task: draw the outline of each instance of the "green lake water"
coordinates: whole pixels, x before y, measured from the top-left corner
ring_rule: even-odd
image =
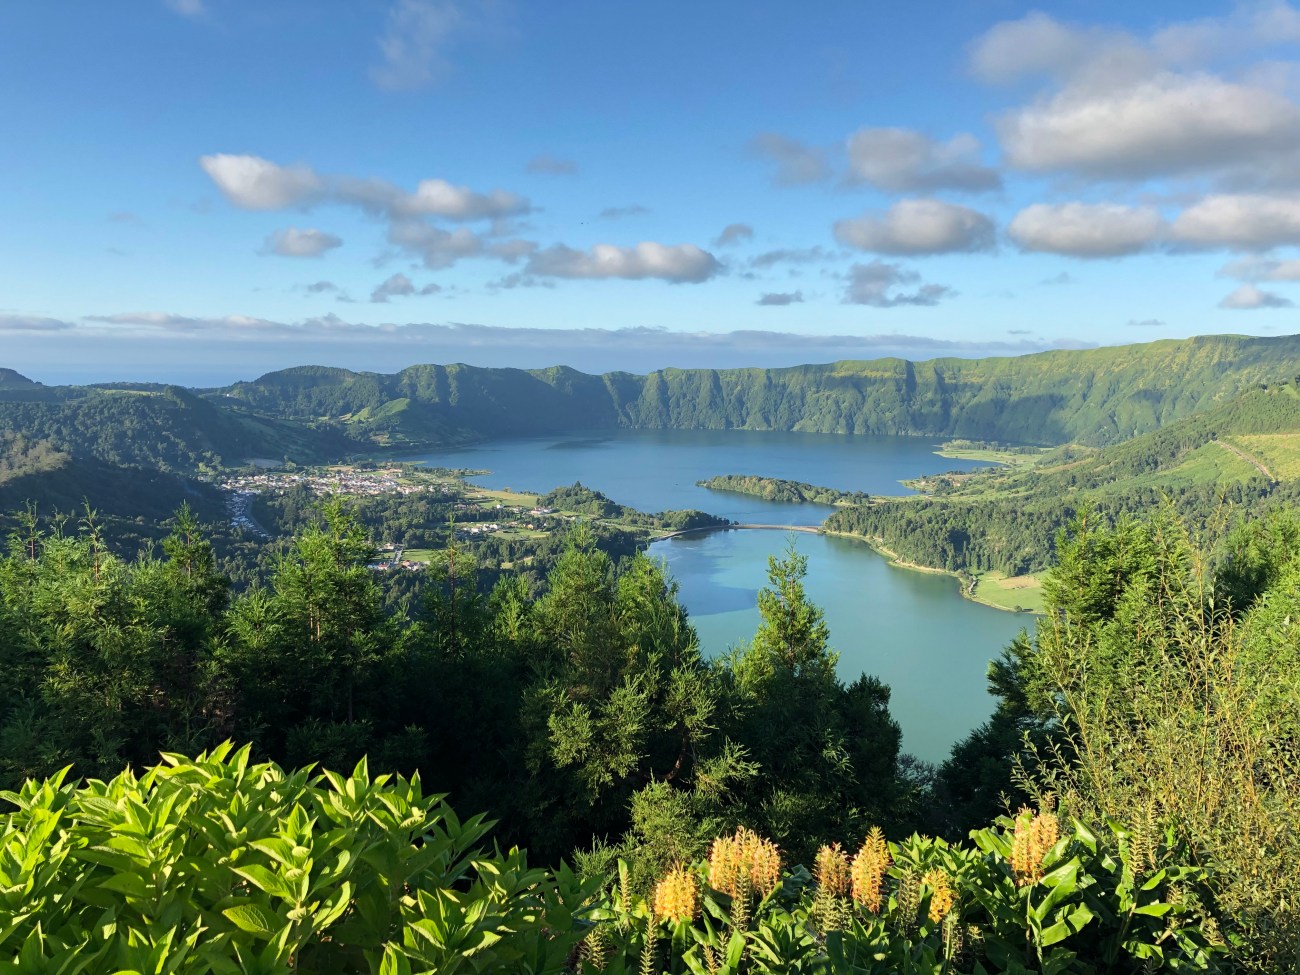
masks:
[[[865,671],[891,685],[891,712],[903,728],[903,749],[927,761],[942,761],[951,745],[988,717],[993,704],[984,687],[987,664],[1033,617],[996,610],[963,600],[953,577],[896,569],[864,544],[849,539],[775,530],[725,530],[675,538],[652,544],[650,552],[666,560],[707,655],[716,655],[751,637],[757,626],[756,594],[766,582],[767,558],[793,545],[809,559],[807,595],[824,610],[843,679],[852,680]],[[830,509],[823,506],[781,504],[696,487],[695,482],[718,474],[757,474],[876,494],[907,494],[899,482],[919,475],[982,465],[935,456],[936,442],[921,438],[872,437],[732,431],[623,431],[496,442],[468,448],[419,455],[429,465],[491,470],[477,481],[489,487],[543,492],[577,480],[641,511],[694,507],[747,524],[819,525]]]

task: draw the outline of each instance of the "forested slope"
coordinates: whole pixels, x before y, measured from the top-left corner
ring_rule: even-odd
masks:
[[[1102,349],[1059,351],[1010,358],[852,361],[778,369],[660,370],[643,377],[620,372],[592,377],[564,367],[536,371],[422,364],[391,375],[314,367],[291,369],[208,393],[269,416],[338,423],[358,440],[373,443],[428,443],[611,427],[741,429],[944,436],[1050,444],[1078,441],[1091,444],[1114,443],[1225,401],[1259,383],[1280,381],[1300,374],[1300,336],[1265,338],[1213,336]]]
[[[1289,455],[1300,459],[1300,392],[1294,382],[1254,389],[1226,403],[1131,440],[1101,449],[1064,446],[1027,469],[928,478],[929,496],[891,500],[832,513],[826,529],[863,535],[910,562],[956,571],[998,570],[1011,575],[1043,570],[1053,561],[1055,533],[1082,511],[1097,510],[1108,516],[1146,512],[1170,503],[1192,524],[1207,525],[1230,503],[1240,510],[1264,510],[1300,500],[1300,470],[1284,462]],[[1268,444],[1270,467],[1253,452],[1261,444]]]
[[[1010,358],[852,361],[778,369],[662,370],[643,376],[621,373],[589,375],[564,367],[534,370],[480,368],[464,365],[418,365],[390,375],[314,366],[295,367],[220,389],[193,391],[163,385],[111,384],[88,387],[47,387],[7,370],[0,379],[0,429],[115,464],[191,470],[201,463],[239,464],[252,457],[318,462],[380,447],[421,447],[585,429],[641,428],[738,429],[935,436],[1045,444],[1118,442],[1226,401],[1260,383],[1277,382],[1300,375],[1300,338],[1208,337],[1081,351],[1058,351]]]

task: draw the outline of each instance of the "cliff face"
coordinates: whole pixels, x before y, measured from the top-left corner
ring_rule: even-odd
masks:
[[[418,365],[391,375],[309,367],[275,373],[212,394],[270,416],[339,423],[360,442],[438,442],[595,428],[761,429],[808,432],[924,435],[1048,444],[1076,441],[1097,445],[1121,441],[1230,399],[1254,386],[1300,375],[1300,336],[1273,338],[1216,336],[1103,349],[1051,352],[1013,358],[851,361],[777,369],[664,370],[641,376],[624,373],[591,376],[563,367],[541,370],[491,369],[460,365]]]

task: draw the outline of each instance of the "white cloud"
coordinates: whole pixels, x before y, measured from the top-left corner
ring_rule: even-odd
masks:
[[[107,315],[94,315],[86,316],[87,321],[123,326],[135,326],[177,332],[222,331],[243,333],[275,331],[283,327],[279,322],[243,315],[230,315],[213,318],[204,318],[159,312],[133,312]]]
[[[531,158],[526,167],[526,172],[533,174],[570,176],[579,174],[579,167],[575,161],[556,157],[547,153],[543,153]]]
[[[342,246],[343,240],[336,235],[313,228],[301,229],[292,227],[274,231],[266,240],[266,252],[282,256],[297,257],[318,257],[330,250]]]
[[[308,167],[300,165],[282,166],[256,156],[227,154],[216,154],[200,157],[200,165],[230,203],[240,208],[254,210],[278,210],[313,202],[323,190],[322,180]]]
[[[1131,207],[1108,203],[1094,204],[1072,202],[1063,204],[1034,204],[1019,212],[1008,226],[1008,234],[1023,250],[1048,252],[1083,258],[1106,258],[1136,253],[1157,244],[1166,228],[1160,213],[1152,207]]]
[[[1192,76],[1165,73],[1133,84],[1099,91],[1086,87],[1073,87],[1001,117],[996,125],[1009,165],[1036,172],[1067,171],[1098,178],[1135,179],[1215,170],[1258,163],[1261,155],[1300,148],[1300,108],[1278,93],[1201,74]]]
[[[643,242],[629,248],[599,243],[587,251],[576,250],[559,243],[531,255],[525,270],[526,274],[547,277],[606,279],[612,278],[631,279],[657,278],[674,283],[701,283],[721,271],[721,266],[712,254],[693,245],[666,245],[654,242]]]
[[[410,278],[401,273],[395,273],[372,290],[370,297],[371,303],[387,303],[390,298],[418,295],[422,296],[436,294],[442,290],[440,286],[432,283],[418,289]]]
[[[749,144],[750,151],[777,164],[775,182],[780,185],[801,185],[819,182],[829,178],[831,171],[824,149],[807,146],[798,141],[774,132],[764,132],[754,137]]]
[[[382,88],[393,90],[408,90],[427,86],[450,68],[442,51],[449,38],[466,24],[466,18],[457,3],[434,0],[396,0],[389,11],[384,32],[378,41],[382,62],[371,70],[372,79]]]
[[[1220,301],[1219,307],[1234,310],[1252,310],[1272,308],[1285,308],[1294,306],[1294,302],[1275,293],[1262,290],[1252,284],[1246,283],[1239,287]]]
[[[900,200],[883,213],[867,213],[861,217],[837,221],[834,227],[835,238],[842,243],[865,251],[894,255],[918,255],[991,250],[995,243],[995,229],[991,220],[983,214],[966,207],[931,199]]]
[[[877,260],[869,263],[853,265],[849,272],[849,282],[844,299],[845,303],[866,305],[882,308],[902,306],[930,306],[957,293],[947,286],[932,284],[920,284],[919,274],[896,265]],[[899,293],[898,288],[918,284],[917,290]]]
[[[970,64],[972,72],[978,79],[991,84],[1008,84],[1025,78],[1044,75],[1062,77],[1076,74],[1109,54],[1111,61],[1140,63],[1145,60],[1135,40],[1123,33],[1099,28],[1065,24],[1042,12],[1034,11],[1019,19],[999,23],[975,40],[970,47]]]
[[[749,260],[749,265],[754,268],[767,268],[783,263],[814,263],[828,260],[832,257],[832,253],[818,245],[807,248],[788,248],[772,250],[758,254]]]
[[[743,240],[753,239],[754,233],[752,226],[742,223],[733,223],[726,226],[713,242],[716,247],[728,246],[738,243]]]
[[[628,206],[616,207],[608,207],[602,210],[598,215],[601,219],[613,220],[644,215],[651,213],[650,208],[637,204],[633,204]]]
[[[0,331],[47,332],[68,330],[75,327],[73,323],[48,317],[27,315],[0,313]]]
[[[413,194],[397,194],[389,205],[400,215],[432,216],[457,221],[467,221],[516,215],[528,212],[530,207],[526,199],[511,192],[495,189],[485,194],[476,192],[465,186],[457,186],[441,179],[421,180]]]
[[[1285,260],[1271,259],[1253,256],[1228,262],[1218,272],[1218,276],[1249,282],[1270,281],[1300,281],[1300,260],[1296,259]]]
[[[760,306],[786,306],[797,303],[803,303],[804,299],[801,291],[784,293],[764,293],[758,300],[756,304]]]
[[[222,193],[234,205],[251,210],[276,210],[328,202],[353,206],[394,219],[406,217],[431,217],[460,222],[516,216],[530,212],[531,206],[527,199],[512,192],[496,189],[484,193],[440,179],[424,179],[409,193],[383,180],[322,176],[305,165],[283,166],[252,155],[217,154],[201,157],[200,164]]]
[[[405,220],[392,223],[389,228],[388,239],[395,245],[419,255],[428,269],[439,269],[448,267],[464,258],[479,256],[484,252],[484,240],[466,227],[462,227],[449,231],[419,221]]]
[[[1300,197],[1247,194],[1222,194],[1209,196],[1183,211],[1173,223],[1172,234],[1175,241],[1190,245],[1208,247],[1225,247],[1243,250],[1265,250],[1276,246],[1300,243]]]
[[[945,143],[939,143],[917,131],[898,128],[866,128],[853,133],[847,141],[850,180],[864,182],[883,190],[894,192],[931,191],[942,189],[981,191],[996,189],[1002,185],[997,171],[982,164],[979,159],[980,145],[971,135],[960,135]]]
[[[164,0],[165,5],[175,12],[185,17],[196,18],[202,17],[206,12],[204,0]]]

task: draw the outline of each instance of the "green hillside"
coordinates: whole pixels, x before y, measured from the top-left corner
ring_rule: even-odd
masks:
[[[742,429],[939,436],[1047,444],[1078,442],[1099,445],[1121,441],[1223,402],[1262,382],[1277,382],[1300,374],[1300,336],[1273,338],[1214,336],[1101,349],[1056,351],[1011,358],[851,361],[777,369],[661,370],[642,377],[620,372],[593,377],[567,368],[531,370],[421,365],[390,375],[301,366],[207,394],[268,416],[336,425],[358,440],[380,445],[440,443],[591,428]]]
[[[1194,523],[1209,523],[1227,500],[1254,507],[1283,505],[1300,496],[1300,393],[1293,382],[1256,388],[1232,400],[1139,437],[1101,449],[1069,444],[1045,455],[1037,464],[1021,468],[928,478],[916,485],[927,492],[923,497],[893,499],[832,514],[826,528],[863,535],[907,561],[954,571],[997,571],[1012,575],[1043,570],[1052,562],[1055,532],[1081,511],[1095,508],[1111,515],[1149,510],[1169,501]]]
[[[0,387],[0,432],[46,442],[79,458],[94,459],[111,464],[162,470],[192,471],[202,464],[238,464],[251,457],[310,459],[345,452],[351,444],[338,433],[238,411],[175,386],[145,386],[49,387],[19,384],[13,387]]]
[[[733,429],[916,435],[1054,445],[1072,442],[1097,446],[1123,441],[1225,402],[1262,383],[1276,383],[1300,375],[1300,336],[1269,338],[1215,336],[1093,350],[1051,352],[1011,358],[852,361],[778,369],[664,370],[641,376],[624,373],[590,375],[565,367],[535,370],[481,368],[464,365],[416,365],[390,375],[316,366],[296,367],[223,388],[197,391],[152,384],[47,387],[7,370],[0,374],[0,430],[54,443],[61,450],[115,464],[186,471],[203,464],[230,466],[258,457],[316,463],[375,448],[424,447],[586,429],[642,428]]]

